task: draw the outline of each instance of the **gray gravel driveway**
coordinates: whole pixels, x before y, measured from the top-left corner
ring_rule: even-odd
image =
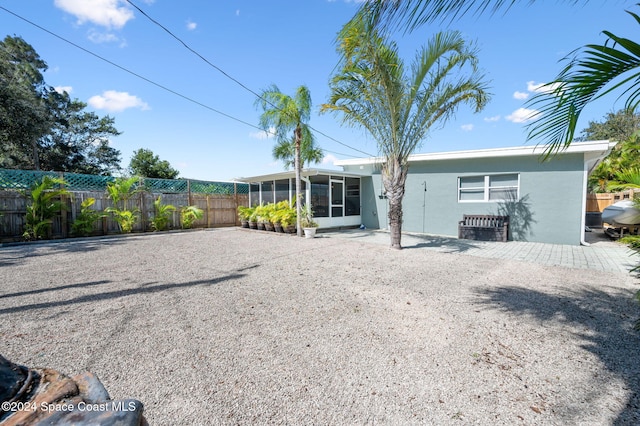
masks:
[[[301,239],[255,231],[220,229],[0,248],[0,352],[12,361],[34,367],[51,367],[71,375],[88,370],[98,374],[113,398],[136,398],[144,403],[147,419],[154,425],[273,424],[388,424],[607,425],[640,423],[640,335],[631,328],[640,311],[632,296],[639,289],[638,280],[628,274],[564,268],[503,259],[491,259],[417,248],[395,251],[381,245],[340,238]]]

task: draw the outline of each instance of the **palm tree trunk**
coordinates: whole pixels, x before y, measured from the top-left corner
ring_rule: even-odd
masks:
[[[294,166],[295,170],[296,192],[296,220],[297,236],[302,238],[303,234],[301,224],[301,200],[302,202],[300,187],[301,189],[301,163],[300,159],[301,143],[302,136],[301,132],[301,128],[297,126],[294,132],[295,140],[295,147]]]
[[[389,205],[389,211],[388,213],[391,244],[391,248],[398,249],[402,249],[401,242],[402,220],[403,216],[402,203],[405,191],[405,184],[408,170],[408,166],[402,167],[398,158],[387,160],[382,169],[382,179]]]

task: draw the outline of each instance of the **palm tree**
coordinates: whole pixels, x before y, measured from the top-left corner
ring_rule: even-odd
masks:
[[[306,164],[321,162],[324,157],[323,149],[316,145],[316,140],[313,134],[308,127],[303,127],[301,144],[300,145],[300,156],[301,168],[304,168]],[[274,159],[283,161],[285,169],[288,169],[295,166],[295,137],[291,139],[279,139],[273,149],[273,155]]]
[[[443,125],[454,113],[460,104],[467,103],[478,112],[484,107],[489,98],[483,78],[478,72],[476,51],[468,47],[458,32],[437,33],[424,48],[418,51],[409,75],[405,74],[405,69],[395,44],[378,33],[367,16],[362,14],[345,25],[338,37],[339,51],[342,56],[341,69],[332,79],[330,85],[332,91],[329,102],[321,107],[322,112],[330,111],[340,114],[344,123],[363,128],[369,132],[376,141],[384,160],[381,166],[382,180],[389,204],[389,224],[392,248],[401,249],[402,204],[408,168],[408,157],[425,138],[433,125]],[[469,77],[463,77],[464,71],[470,71]]]
[[[615,173],[614,180],[608,182],[607,190],[612,192],[623,191],[629,189],[640,189],[640,167],[636,166],[631,168],[623,169]]]
[[[305,134],[310,132],[308,125],[312,104],[309,90],[306,86],[302,85],[297,88],[294,97],[283,94],[274,83],[268,88],[262,91],[261,97],[256,100],[256,104],[262,108],[263,112],[260,117],[260,126],[266,131],[274,127],[279,144],[283,141],[290,144],[292,139],[289,133],[293,130],[294,161],[296,188],[297,236],[302,237],[302,230],[300,221],[301,213],[301,195],[300,191],[301,185],[301,145]]]
[[[624,88],[623,96],[627,96],[625,108],[630,111],[640,105],[640,45],[629,39],[617,36],[608,31],[602,31],[609,39],[602,45],[590,44],[576,50],[566,66],[553,81],[547,84],[548,91],[532,98],[527,105],[539,108],[534,121],[528,125],[528,140],[541,139],[547,146],[545,159],[553,153],[570,145],[574,139],[577,122],[582,111],[587,104],[616,90]],[[400,28],[410,31],[426,23],[434,22],[437,18],[450,18],[454,20],[468,13],[479,14],[486,12],[494,13],[500,10],[506,10],[519,1],[515,0],[407,0],[400,1],[373,0],[364,3],[360,10],[369,13],[372,23],[382,28]],[[587,3],[589,0],[564,0],[570,4]],[[639,24],[640,20],[637,14],[627,11]],[[528,4],[536,0],[527,0]]]

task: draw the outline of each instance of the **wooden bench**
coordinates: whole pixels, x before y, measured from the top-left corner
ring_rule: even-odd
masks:
[[[499,241],[506,242],[508,239],[509,216],[479,215],[467,215],[465,214],[462,221],[459,221],[458,230],[458,239],[466,239],[486,241]]]

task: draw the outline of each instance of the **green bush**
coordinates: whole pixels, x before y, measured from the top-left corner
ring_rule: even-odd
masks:
[[[167,229],[169,222],[171,214],[176,211],[176,207],[170,204],[162,204],[161,200],[161,196],[157,196],[159,197],[154,201],[154,218],[152,219],[151,226],[155,231],[161,231]]]
[[[50,231],[53,220],[56,214],[65,209],[65,204],[60,200],[60,196],[70,194],[67,190],[61,187],[56,187],[67,183],[61,178],[57,178],[49,176],[44,176],[41,180],[33,183],[29,191],[21,191],[22,194],[28,198],[28,204],[26,208],[25,227],[23,237],[27,240],[47,238]]]
[[[105,216],[105,215],[91,208],[95,203],[95,198],[86,198],[81,204],[81,210],[71,226],[71,233],[75,236],[89,236],[92,232],[94,228],[94,223]]]
[[[186,206],[181,209],[181,221],[183,229],[191,229],[195,221],[201,219],[204,215],[204,211],[196,206],[192,205],[193,206]]]
[[[107,191],[108,197],[113,201],[113,207],[105,208],[105,212],[111,213],[118,224],[122,233],[128,233],[132,232],[133,227],[138,220],[139,209],[128,209],[128,203],[130,199],[138,190],[135,185],[139,182],[139,178],[135,176],[128,178],[119,178],[114,181],[107,184]]]

